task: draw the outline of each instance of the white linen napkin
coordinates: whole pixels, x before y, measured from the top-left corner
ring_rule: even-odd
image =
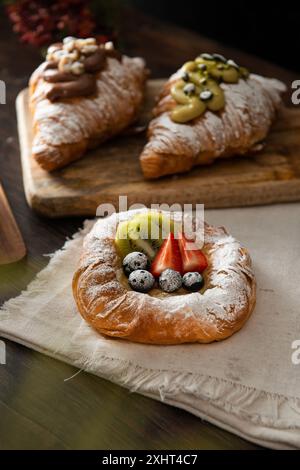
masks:
[[[187,410],[200,417],[251,441],[270,448],[285,449],[300,448],[300,363],[300,350],[293,349],[300,337],[300,203],[252,208],[212,210],[206,211],[206,220],[216,225],[223,225],[250,250],[258,283],[257,296],[257,305],[251,317],[241,331],[224,341],[207,345],[196,344],[172,346],[159,346],[136,344],[123,340],[107,338],[99,334],[83,321],[76,309],[71,290],[71,280],[79,257],[84,234],[91,228],[93,221],[87,221],[84,230],[75,234],[73,239],[66,242],[63,249],[53,254],[47,267],[38,274],[36,278],[20,296],[5,303],[0,311],[0,336],[10,339],[117,383],[132,390]]]

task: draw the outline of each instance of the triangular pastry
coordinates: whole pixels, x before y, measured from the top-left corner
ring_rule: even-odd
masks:
[[[145,177],[150,179],[160,177],[164,175],[189,171],[193,166],[211,163],[215,159],[250,153],[261,148],[264,140],[282,102],[281,95],[287,89],[282,82],[248,73],[247,69],[240,67],[232,60],[227,60],[219,54],[202,54],[193,61],[188,62],[170,78],[164,87],[154,110],[154,118],[149,125],[148,134],[149,140],[140,157],[141,166]]]
[[[49,48],[46,60],[33,74],[30,80],[30,105],[33,121],[33,138],[32,155],[45,170],[52,171],[82,157],[86,151],[120,132],[135,120],[143,100],[145,79],[147,74],[143,59],[124,56],[114,49],[112,43],[99,46],[93,38],[79,39],[68,37],[61,43],[54,44]]]

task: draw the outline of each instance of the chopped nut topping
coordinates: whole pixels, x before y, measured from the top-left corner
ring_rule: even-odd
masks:
[[[60,45],[58,44],[54,44],[50,46],[49,47],[47,51],[48,54],[52,54],[57,51],[61,49]]]
[[[75,44],[76,44],[76,48],[80,49],[79,50],[86,45],[85,41],[87,40],[83,39],[76,39]]]
[[[84,73],[84,67],[83,63],[76,61],[71,66],[71,72],[76,75],[80,75]]]
[[[71,40],[69,41],[63,45],[63,49],[66,51],[71,52],[75,50],[76,50],[76,40]]]
[[[84,63],[88,56],[94,54],[100,48],[108,50],[113,50],[114,46],[112,42],[106,42],[104,45],[98,46],[95,38],[85,38],[85,39],[68,36],[60,43],[51,45],[48,49],[46,59],[48,61],[52,61],[56,63],[59,71],[70,73],[77,75],[83,74],[85,71]]]
[[[64,38],[63,41],[64,44],[67,44],[68,42],[76,40],[76,38],[71,36],[68,36]]]
[[[96,39],[92,37],[88,38],[86,38],[85,41],[85,45],[96,45]]]
[[[56,50],[56,51],[52,53],[52,59],[57,62],[59,62],[61,58],[67,55],[68,54],[65,50],[61,49],[60,50]]]
[[[92,54],[98,50],[98,46],[96,45],[87,45],[82,47],[81,52],[82,54],[87,55]]]
[[[114,49],[114,45],[112,41],[109,41],[104,44],[104,48],[108,50],[112,50]]]

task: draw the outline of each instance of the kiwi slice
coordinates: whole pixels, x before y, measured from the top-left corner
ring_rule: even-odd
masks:
[[[164,240],[168,235],[170,231],[174,231],[174,221],[169,217],[157,211],[150,211],[146,213],[137,214],[129,221],[121,222],[118,227],[115,240],[118,251],[122,258],[132,251],[139,251],[144,253],[152,261]]]
[[[156,211],[150,211],[146,213],[137,214],[129,223],[129,237],[132,239],[136,239],[140,238],[148,240],[160,240],[160,246],[164,238],[167,238],[168,234],[174,229],[174,224],[173,220],[169,217],[160,212]]]
[[[163,218],[161,213],[153,211],[149,211],[149,212],[136,215],[129,223],[128,228],[128,234],[129,238],[133,243],[138,245],[140,251],[144,252],[150,259],[154,258],[156,253],[160,247],[164,239],[162,226],[163,222]]]
[[[122,259],[124,259],[126,255],[134,251],[143,252],[149,259],[153,259],[161,244],[161,240],[148,240],[136,237],[132,239],[129,236],[129,223],[131,223],[127,221],[119,223],[115,239],[117,250]]]
[[[143,253],[151,260],[153,260],[161,244],[158,243],[158,240],[150,240],[138,239],[136,240],[130,240],[134,247],[135,246],[134,251],[139,251]]]
[[[118,253],[119,253],[122,259],[128,254],[133,251],[130,240],[128,237],[128,221],[124,221],[119,223],[116,234],[115,241]]]

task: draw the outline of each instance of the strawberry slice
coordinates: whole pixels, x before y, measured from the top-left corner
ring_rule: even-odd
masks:
[[[174,235],[171,231],[169,235],[164,241],[154,259],[152,263],[150,271],[154,277],[159,277],[162,272],[166,269],[169,268],[179,272],[182,274],[182,264],[178,241],[174,236]]]
[[[198,249],[194,241],[187,239],[181,232],[178,242],[182,260],[183,270],[183,274],[190,272],[197,272],[201,273],[207,268],[208,264],[206,257],[200,249]]]

